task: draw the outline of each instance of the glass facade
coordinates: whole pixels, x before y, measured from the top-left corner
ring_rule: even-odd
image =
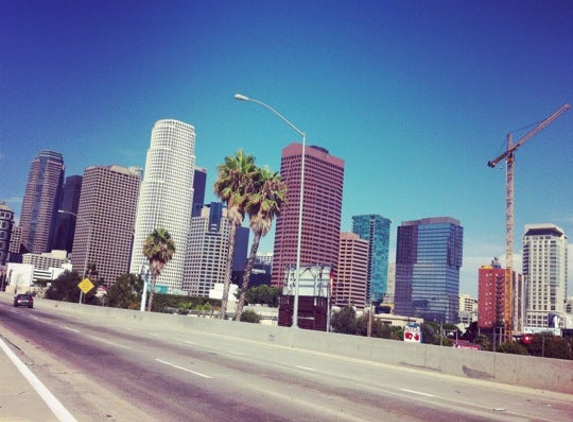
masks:
[[[459,221],[448,217],[440,217],[404,222],[398,229],[396,264],[396,287],[395,310],[398,315],[421,317],[428,321],[457,323],[457,314],[459,306],[459,272],[462,265],[463,247],[463,229],[460,225]]]
[[[352,231],[360,236],[361,239],[367,240],[369,245],[368,262],[367,303],[378,303],[383,301],[387,291],[388,265],[388,261],[390,230],[391,220],[378,215],[361,215],[352,217],[353,221]]]

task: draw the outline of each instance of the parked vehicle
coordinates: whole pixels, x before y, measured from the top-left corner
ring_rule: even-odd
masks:
[[[14,307],[17,307],[24,306],[29,308],[33,308],[34,302],[33,296],[30,294],[19,294],[15,296],[14,301]]]

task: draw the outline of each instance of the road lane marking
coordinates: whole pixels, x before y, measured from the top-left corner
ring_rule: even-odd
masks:
[[[110,345],[121,348],[126,349],[131,349],[130,347],[117,343],[94,336],[85,336],[93,340]]]
[[[425,393],[416,391],[415,390],[403,389],[398,389],[401,391],[405,392],[419,395],[429,397],[435,397],[435,395]]]
[[[212,379],[213,377],[194,371],[180,366],[160,359],[156,359],[156,361],[183,371],[202,377],[208,379]]]
[[[231,354],[239,356],[245,356],[245,354],[240,352],[232,351],[230,351]]]
[[[194,345],[197,343],[190,341],[184,341],[184,343],[192,345]]]
[[[295,365],[296,368],[308,371],[315,372],[316,372],[316,370],[312,368],[298,365]]]
[[[60,422],[78,422],[76,418],[69,412],[47,388],[33,373],[13,352],[5,343],[1,338],[0,341],[0,347],[14,364],[20,372],[34,389],[40,396]]]
[[[64,329],[77,333],[80,333],[80,331],[66,326],[63,326]]]

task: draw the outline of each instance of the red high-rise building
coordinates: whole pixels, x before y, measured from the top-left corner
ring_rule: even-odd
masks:
[[[480,329],[488,331],[493,330],[498,326],[503,324],[504,313],[506,297],[505,296],[505,270],[494,262],[492,265],[484,265],[479,269],[478,292],[478,324]]]
[[[329,265],[336,270],[338,258],[344,175],[344,161],[329,154],[328,150],[317,146],[306,146],[305,151],[305,167],[303,196],[302,235],[300,261],[301,267],[312,265]],[[281,159],[281,178],[288,188],[287,197],[287,204],[277,219],[274,246],[274,255],[272,271],[272,285],[280,287],[284,285],[285,271],[289,266],[296,266],[300,196],[302,157],[302,144],[292,143],[283,149]]]

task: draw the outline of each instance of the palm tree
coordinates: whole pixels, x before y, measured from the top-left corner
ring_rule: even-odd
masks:
[[[285,184],[281,181],[280,176],[277,172],[271,172],[268,167],[264,167],[255,174],[247,188],[248,200],[245,205],[245,209],[250,221],[250,226],[254,234],[254,238],[251,247],[244,275],[235,317],[235,321],[241,321],[241,316],[250,279],[260,241],[271,229],[274,218],[280,214],[282,210],[282,206],[286,204],[286,195],[287,189]]]
[[[220,318],[225,319],[232,273],[232,265],[237,227],[242,225],[245,215],[245,205],[248,200],[248,196],[246,192],[252,176],[257,170],[254,156],[245,154],[242,150],[238,150],[234,156],[226,156],[224,163],[218,166],[218,178],[214,185],[214,192],[227,206],[227,217],[231,223],[226,275],[224,281]]]
[[[167,230],[163,228],[156,228],[145,240],[143,246],[143,253],[149,262],[151,281],[150,293],[147,310],[151,311],[156,280],[161,273],[164,267],[172,258],[175,252],[175,244]]]

